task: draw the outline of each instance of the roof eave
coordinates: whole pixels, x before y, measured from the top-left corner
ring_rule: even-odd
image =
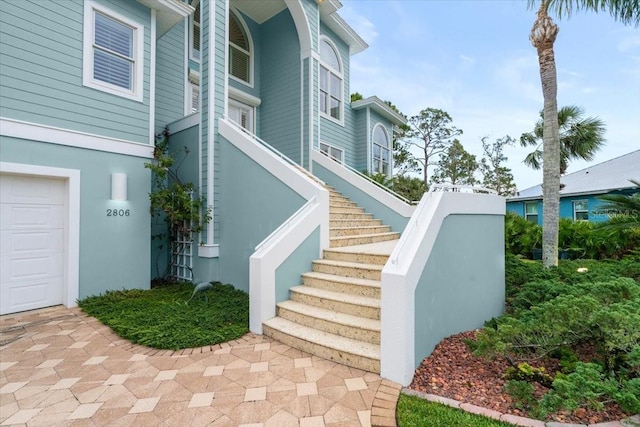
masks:
[[[407,123],[407,119],[395,111],[388,105],[386,103],[376,96],[372,96],[370,97],[353,102],[351,104],[352,109],[357,110],[364,108],[371,108],[379,114],[388,119],[395,125],[401,125]]]
[[[136,0],[140,3],[152,9],[156,10],[157,14],[157,18],[156,39],[158,39],[177,24],[192,14],[195,10],[192,6],[179,0]]]
[[[336,11],[342,7],[342,4],[337,0],[316,0],[318,4],[322,21],[335,33],[348,44],[350,56],[356,54],[368,48],[368,45],[356,32]]]

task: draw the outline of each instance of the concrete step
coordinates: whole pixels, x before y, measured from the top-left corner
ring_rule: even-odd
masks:
[[[368,213],[338,213],[330,211],[330,216],[329,214],[330,221],[337,220],[362,220],[373,219],[373,215]]]
[[[357,204],[353,202],[348,199],[341,198],[339,199],[330,198],[330,209],[334,208],[345,207],[357,207]]]
[[[290,299],[299,303],[305,304],[329,310],[361,317],[380,320],[380,300],[376,298],[372,298],[336,292],[308,286],[297,286],[290,289]]]
[[[351,278],[359,278],[380,281],[383,266],[378,264],[368,264],[322,259],[324,260],[314,260],[312,263],[312,271],[322,273]]]
[[[330,214],[343,214],[358,213],[363,214],[366,212],[363,208],[355,206],[356,207],[331,207],[330,205]]]
[[[302,273],[302,281],[303,285],[327,290],[335,292],[364,296],[372,298],[380,298],[380,281],[367,279],[339,276],[330,274],[315,272]]]
[[[351,252],[346,249],[350,247],[340,248],[328,249],[323,251],[323,259],[356,263],[385,265],[390,255],[384,254],[380,254],[361,252],[355,251]]]
[[[376,373],[380,373],[380,349],[379,345],[359,341],[304,326],[279,317],[275,317],[264,322],[263,327],[264,334],[290,346],[326,359],[367,371]]]
[[[333,334],[374,344],[380,344],[380,321],[341,313],[303,304],[291,300],[282,302],[277,305],[277,315],[282,318],[289,320],[295,323]]]
[[[377,226],[382,225],[382,220],[378,219],[373,219],[371,216],[366,218],[358,219],[330,219],[329,227],[332,228],[353,227],[366,226]]]
[[[332,237],[330,239],[330,248],[367,244],[372,243],[392,240],[396,240],[400,238],[400,233],[394,232],[388,232],[386,233],[382,233],[367,235],[352,236]]]
[[[392,227],[388,226],[374,226],[369,225],[365,226],[361,226],[339,227],[330,227],[330,237],[348,236],[368,234],[374,234],[390,232]]]

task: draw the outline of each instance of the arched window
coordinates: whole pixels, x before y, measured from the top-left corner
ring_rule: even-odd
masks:
[[[378,124],[374,127],[372,141],[372,173],[382,173],[389,176],[390,170],[390,140],[386,129],[380,124]]]
[[[343,99],[343,80],[341,62],[337,50],[331,42],[327,38],[322,38],[320,42],[320,85],[319,92],[320,112],[329,116],[337,120],[342,120]]]
[[[251,44],[246,30],[243,24],[234,12],[230,10],[229,17],[229,62],[228,66],[230,75],[246,83],[251,84]]]

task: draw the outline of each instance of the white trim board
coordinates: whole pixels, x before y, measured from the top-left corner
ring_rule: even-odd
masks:
[[[153,153],[154,147],[150,145],[114,138],[40,124],[22,121],[8,118],[0,117],[0,135],[4,136],[81,148],[127,155],[146,158],[153,158]]]
[[[68,307],[75,307],[79,294],[79,252],[80,230],[80,170],[31,165],[16,163],[0,162],[0,173],[4,173],[30,176],[63,178],[66,179],[67,203],[67,216],[68,220],[67,233],[65,241],[65,264],[64,269],[65,273],[66,285],[63,289],[64,293],[63,298],[64,305]]]

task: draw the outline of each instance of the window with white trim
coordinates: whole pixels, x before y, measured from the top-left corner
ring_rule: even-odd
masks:
[[[252,84],[251,72],[252,68],[252,57],[250,41],[245,27],[236,14],[232,11],[229,12],[229,60],[228,67],[230,76],[248,84]]]
[[[198,84],[191,82],[189,84],[189,97],[191,109],[191,113],[196,113],[199,109],[199,102],[200,88]]]
[[[588,204],[588,200],[577,200],[573,202],[573,219],[576,221],[588,221],[589,219]]]
[[[320,152],[330,158],[339,163],[343,163],[344,153],[343,149],[338,148],[323,142],[319,143]]]
[[[391,167],[390,162],[391,154],[389,137],[387,132],[383,125],[377,123],[374,129],[372,139],[372,173],[381,173],[387,175],[389,175]]]
[[[320,42],[320,66],[319,105],[320,113],[342,122],[343,112],[343,79],[341,63],[338,52],[334,45],[327,38],[322,38]]]
[[[534,201],[530,202],[526,202],[524,203],[525,211],[525,219],[529,221],[537,224],[538,222],[538,203],[537,201]]]
[[[84,11],[83,58],[83,85],[99,90],[143,102],[144,62],[144,26],[140,24],[91,1],[86,1]]]
[[[191,60],[199,62],[201,57],[200,48],[201,15],[201,9],[200,0],[194,0],[191,5],[196,9],[190,18],[190,29],[189,38],[190,58]]]

